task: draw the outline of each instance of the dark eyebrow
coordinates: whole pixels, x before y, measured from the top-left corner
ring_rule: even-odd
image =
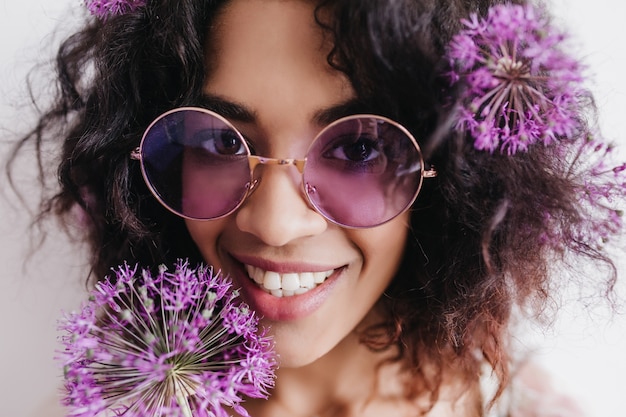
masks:
[[[249,109],[244,105],[216,95],[208,94],[203,94],[200,98],[197,104],[201,107],[215,112],[229,120],[247,123],[255,122],[256,116],[253,111]]]
[[[255,121],[256,117],[255,113],[244,105],[230,100],[220,96],[211,94],[203,94],[198,103],[199,106],[215,112],[229,120],[247,123],[251,123]],[[361,100],[354,98],[330,107],[319,110],[313,114],[313,122],[321,126],[324,126],[340,118],[355,114],[364,113],[368,113],[366,105]]]
[[[354,98],[349,100],[327,108],[322,109],[316,112],[313,117],[314,122],[322,126],[328,125],[334,121],[343,117],[355,114],[369,113],[368,108],[362,101],[356,98]]]

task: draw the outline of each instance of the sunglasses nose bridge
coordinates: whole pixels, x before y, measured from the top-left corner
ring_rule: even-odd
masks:
[[[280,158],[272,158],[255,155],[249,155],[248,159],[251,171],[254,171],[258,165],[292,165],[296,167],[302,175],[304,168],[306,159]]]
[[[261,180],[261,175],[255,176],[256,168],[262,165],[271,165],[288,166],[293,165],[298,171],[301,177],[303,175],[306,159],[282,158],[272,158],[255,155],[249,155],[248,158],[252,181],[250,185],[248,194],[251,194],[257,187]]]

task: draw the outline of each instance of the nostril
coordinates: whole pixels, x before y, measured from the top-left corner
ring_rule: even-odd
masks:
[[[260,192],[254,194],[241,205],[236,213],[236,225],[240,230],[254,235],[266,244],[273,246],[282,246],[298,238],[315,235],[323,232],[327,226],[326,219],[314,209],[304,194],[302,188],[295,185],[289,176],[284,175],[284,171],[278,170],[271,170],[263,172],[263,185],[260,187],[260,179],[256,178],[251,184],[249,195],[258,188],[261,188]]]

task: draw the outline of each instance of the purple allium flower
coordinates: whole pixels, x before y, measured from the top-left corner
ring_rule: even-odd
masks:
[[[147,0],[84,0],[87,7],[91,14],[101,19],[105,19],[113,15],[120,15],[137,10],[138,9],[145,6]]]
[[[614,146],[599,139],[600,135],[590,134],[567,147],[562,147],[558,149],[567,180],[572,182],[576,208],[576,218],[569,213],[564,216],[562,212],[551,213],[549,209],[543,213],[545,229],[540,243],[560,251],[573,247],[578,248],[582,247],[593,250],[603,250],[606,243],[624,231],[624,213],[623,208],[626,203],[626,163],[617,161],[619,157],[614,150]]]
[[[172,273],[162,266],[156,275],[125,264],[114,271],[114,275],[97,284],[89,300],[80,312],[69,314],[61,321],[63,350],[59,355],[64,367],[66,392],[64,402],[69,408],[69,416],[92,417],[116,416],[137,417],[160,416],[183,417],[215,417],[228,416],[227,407],[244,416],[248,415],[241,403],[245,397],[265,398],[274,381],[275,360],[272,340],[258,326],[258,317],[242,302],[238,301],[238,292],[233,290],[228,280],[208,267],[190,268],[186,262],[178,261]]]
[[[600,248],[613,236],[619,233],[624,227],[623,210],[617,207],[624,204],[624,198],[626,194],[626,162],[619,165],[614,164],[614,147],[611,145],[589,136],[579,147],[575,156],[576,171],[581,183],[580,196],[580,201],[586,210],[589,221],[582,224],[575,237],[578,241],[585,242],[592,247]]]
[[[448,74],[452,84],[461,83],[460,111],[457,129],[467,130],[474,139],[475,149],[493,152],[498,149],[509,154],[525,150],[534,143],[550,144],[560,138],[567,138],[575,132],[578,126],[578,102],[582,93],[581,83],[582,79],[580,63],[564,52],[562,47],[565,36],[550,25],[547,19],[531,6],[506,4],[490,8],[487,17],[482,19],[474,15],[462,22],[465,28],[452,39],[447,52],[447,59],[451,68]]]

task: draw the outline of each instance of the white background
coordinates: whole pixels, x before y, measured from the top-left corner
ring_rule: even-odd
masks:
[[[53,358],[57,343],[56,321],[62,310],[71,310],[77,306],[84,296],[82,278],[86,259],[80,248],[70,246],[65,235],[51,227],[52,231],[42,250],[29,257],[28,216],[15,200],[3,179],[0,183],[0,264],[3,268],[0,274],[0,417],[20,417],[61,416],[57,398],[61,376]],[[577,397],[591,417],[626,416],[626,318],[622,313],[607,319],[606,310],[584,310],[577,304],[566,304],[560,319],[551,327],[528,338],[524,343],[531,345],[537,343],[542,362],[551,372],[558,387]],[[25,74],[36,63],[51,56],[54,44],[72,26],[81,0],[3,0],[0,7],[0,150],[4,153],[10,135],[24,129],[33,112],[23,111],[27,96],[24,87]],[[593,84],[606,136],[626,145],[626,136],[622,128],[626,115],[626,5],[612,0],[553,0],[552,5],[558,23],[569,29],[595,80]],[[626,286],[622,281],[618,286],[618,293],[624,298]],[[623,279],[626,279],[626,268],[622,267]],[[52,37],[53,30],[59,33]]]

